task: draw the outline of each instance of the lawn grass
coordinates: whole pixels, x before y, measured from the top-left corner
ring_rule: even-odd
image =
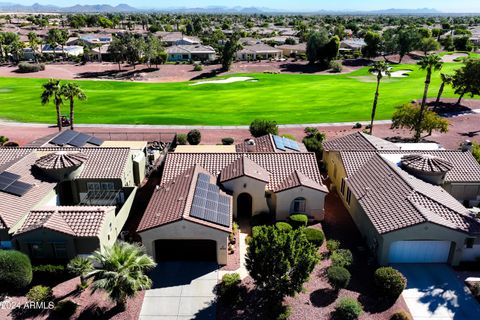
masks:
[[[241,74],[258,79],[258,82],[241,82],[226,84],[206,84],[191,86],[189,82],[171,83],[143,83],[112,81],[99,81],[85,80],[77,81],[87,94],[88,101],[76,103],[76,123],[196,125],[247,125],[255,118],[273,119],[282,124],[358,121],[369,119],[375,87],[375,77],[369,74],[367,67],[349,74],[339,75],[305,75],[283,74]],[[55,123],[55,109],[53,104],[46,106],[40,104],[41,85],[46,79],[0,78],[0,118],[25,122],[38,122]],[[395,65],[393,71],[409,69],[414,71],[406,78],[385,78],[382,82],[379,102],[376,119],[390,119],[395,107],[412,100],[421,98],[424,86],[425,72],[418,69],[417,65]],[[436,97],[440,82],[439,72],[434,72],[429,97]],[[458,63],[444,64],[442,72],[451,72],[462,65]],[[455,97],[451,88],[446,88],[444,97]],[[68,104],[63,106],[62,113],[68,114]]]

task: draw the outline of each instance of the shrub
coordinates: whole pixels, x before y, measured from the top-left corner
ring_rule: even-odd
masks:
[[[7,142],[6,142],[2,145],[5,147],[19,147],[19,143],[14,141],[9,141]]]
[[[224,139],[223,137],[221,141],[223,145],[232,145],[234,143],[234,139],[230,137],[225,137]]]
[[[337,266],[332,266],[327,269],[327,275],[328,281],[335,290],[338,290],[342,288],[346,288],[348,285],[350,281],[351,275],[349,271],[343,267]]]
[[[44,265],[32,266],[32,272],[36,274],[39,273],[47,275],[51,275],[53,276],[64,273],[65,269],[66,268],[62,265],[54,265],[48,264]]]
[[[353,262],[353,256],[350,250],[346,249],[339,249],[334,252],[333,252],[331,256],[332,264],[333,265],[342,267],[347,268],[351,266]]]
[[[58,302],[54,309],[55,314],[61,318],[64,319],[69,319],[75,312],[78,306],[76,303],[70,300],[66,300]]]
[[[222,277],[222,281],[219,286],[218,289],[218,294],[220,298],[226,301],[231,301],[235,300],[235,296],[238,296],[239,290],[239,286],[241,282],[240,275],[237,273],[234,273],[230,274],[226,274]]]
[[[337,319],[348,320],[353,320],[358,319],[358,318],[363,312],[362,306],[355,299],[346,297],[348,298],[341,298],[336,305],[335,310],[335,315],[339,318]]]
[[[306,228],[303,230],[306,236],[308,241],[318,247],[320,247],[323,243],[325,237],[323,232],[320,230],[312,228]]]
[[[199,130],[195,129],[194,129],[187,133],[187,140],[189,144],[193,145],[197,145],[200,143],[201,139],[201,134]]]
[[[336,61],[332,61],[329,63],[329,67],[333,73],[338,73],[342,71],[343,69],[343,67],[341,63]]]
[[[400,310],[396,312],[390,317],[390,320],[411,320],[411,318],[408,313],[403,310]]]
[[[178,134],[177,133],[176,141],[177,139],[177,144],[180,145],[186,145],[187,143],[187,135],[182,133]]]
[[[252,216],[250,220],[250,224],[252,227],[256,226],[267,225],[271,225],[273,222],[273,218],[271,214],[266,212],[263,212]]]
[[[306,227],[308,222],[308,217],[304,214],[293,214],[289,216],[289,222],[295,230],[301,227]]]
[[[405,288],[406,286],[406,280],[404,276],[397,270],[393,268],[389,267],[380,267],[375,271],[374,278],[374,283],[380,296],[388,299],[393,301],[397,299]]]
[[[285,222],[277,222],[275,225],[278,230],[288,232],[292,230],[293,229],[291,225],[289,223]]]
[[[28,256],[18,251],[12,250],[0,250],[0,290],[4,290],[6,288],[15,290],[24,288],[30,284],[32,280],[32,269],[30,261]]]
[[[26,62],[20,62],[18,66],[18,72],[25,73],[30,73],[37,72],[45,70],[45,65],[43,64],[34,64]]]
[[[296,137],[290,134],[283,134],[282,137],[295,141],[296,141]]]
[[[338,250],[340,246],[340,242],[337,240],[327,240],[326,247],[327,245],[327,250],[331,253],[332,253]]]
[[[353,126],[354,129],[358,129],[362,128],[362,124],[358,122]]]
[[[38,285],[31,288],[26,295],[29,301],[38,302],[43,302],[47,301],[52,298],[52,290],[51,288],[47,286]]]
[[[253,137],[258,137],[263,136],[268,134],[272,134],[277,135],[278,133],[278,127],[276,122],[275,121],[256,119],[250,125],[249,130],[250,132]]]
[[[198,72],[203,70],[203,66],[201,64],[197,64],[195,65],[193,70],[197,72]]]

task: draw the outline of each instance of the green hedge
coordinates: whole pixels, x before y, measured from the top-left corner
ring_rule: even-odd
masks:
[[[226,138],[222,138],[221,143],[222,141],[222,145],[233,145],[234,141],[234,139],[230,137],[224,137]]]
[[[400,295],[405,288],[407,283],[405,278],[402,273],[395,269],[391,267],[381,267],[376,270],[374,276],[374,283],[380,296],[386,298],[390,300],[396,300]]]
[[[32,73],[41,71],[45,70],[45,64],[42,63],[38,64],[34,64],[26,62],[20,62],[18,66],[18,72],[23,73]]]
[[[52,298],[53,294],[52,290],[51,288],[47,286],[38,285],[31,288],[26,295],[29,301],[40,302],[45,302]]]
[[[327,250],[331,253],[332,253],[338,250],[340,246],[340,241],[336,240],[327,240],[326,247],[327,245]]]
[[[182,133],[178,133],[180,134],[177,134],[176,139],[178,145],[186,145],[187,143],[187,135]]]
[[[338,319],[347,320],[356,320],[363,313],[363,309],[360,303],[359,302],[352,298],[341,298],[336,305],[335,310],[335,315],[336,315]]]
[[[4,291],[21,289],[27,287],[31,283],[32,279],[32,268],[30,260],[28,256],[18,251],[12,250],[0,250],[0,290]]]
[[[306,227],[308,222],[308,217],[304,214],[293,214],[289,216],[289,222],[295,230],[301,227]]]
[[[327,269],[327,277],[329,282],[334,289],[339,290],[339,289],[346,288],[350,282],[351,276],[350,272],[346,269],[342,267],[336,266],[332,266]]]
[[[333,265],[342,267],[347,268],[351,266],[353,262],[353,256],[350,250],[346,249],[339,249],[334,252],[333,252],[331,256],[332,264]]]
[[[201,134],[199,130],[196,129],[190,130],[187,135],[187,140],[190,145],[198,145],[201,141]]]
[[[288,232],[292,230],[293,229],[291,225],[289,223],[285,222],[277,222],[275,225],[277,229],[283,231]]]
[[[306,236],[308,241],[318,247],[320,247],[323,243],[325,237],[323,232],[320,230],[312,228],[307,228],[303,229],[303,231]]]
[[[237,273],[233,273],[231,274],[226,274],[222,277],[222,281],[218,287],[218,295],[222,300],[226,301],[231,302],[235,301],[238,296],[240,283],[241,283],[240,275]]]

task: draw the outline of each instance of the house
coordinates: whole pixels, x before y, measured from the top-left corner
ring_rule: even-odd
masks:
[[[198,45],[173,45],[175,46],[168,47],[164,50],[167,52],[167,61],[174,62],[198,61],[205,62],[210,62],[216,60],[216,53],[214,49],[210,46]]]
[[[456,266],[462,261],[471,261],[480,256],[480,220],[463,205],[477,204],[480,199],[480,166],[469,151],[428,148],[421,150],[415,150],[414,145],[406,148],[404,143],[398,145],[376,137],[361,133],[356,133],[324,143],[324,162],[327,167],[332,186],[337,193],[380,264],[385,265],[392,263],[449,263]]]
[[[245,144],[239,144],[236,152],[222,152],[188,153],[174,152],[167,155],[160,184],[152,196],[137,230],[148,253],[153,255],[157,260],[170,259],[205,259],[225,264],[227,259],[228,235],[231,231],[232,219],[248,219],[253,215],[264,213],[271,214],[276,220],[285,220],[293,213],[303,213],[315,220],[323,220],[324,200],[327,190],[322,182],[315,154],[303,151],[304,147],[294,141],[276,136],[268,136],[255,139],[262,142],[263,147],[256,149],[251,147],[247,152]],[[263,151],[268,143],[273,144],[268,151]],[[291,152],[284,151],[291,148]]]
[[[159,36],[163,43],[164,42],[167,46],[182,45],[200,45],[201,43],[200,39],[198,37],[190,36],[186,36],[181,32],[157,32],[156,35]]]
[[[136,151],[127,147],[115,147],[101,146],[106,142],[91,136],[70,131],[64,131],[53,136],[37,140],[36,145],[52,145],[60,139],[68,140],[74,133],[77,140],[67,142],[62,146],[34,146],[11,148],[0,148],[0,247],[5,248],[16,248],[28,254],[33,260],[70,259],[77,255],[86,255],[97,249],[113,244],[119,235],[128,217],[137,188],[135,158]],[[90,141],[88,147],[85,139]]]
[[[346,39],[341,41],[340,45],[340,49],[352,51],[358,51],[362,49],[366,44],[364,40],[362,39],[357,39],[354,38],[350,39]]]
[[[262,41],[264,43],[268,43],[276,45],[282,45],[286,43],[288,39],[292,39],[296,42],[294,43],[298,43],[301,40],[297,37],[291,36],[274,36],[276,37],[263,38]]]
[[[297,44],[291,45],[286,44],[280,45],[275,48],[282,50],[282,52],[283,56],[288,57],[295,56],[295,57],[302,54],[306,54],[306,43],[301,43]]]
[[[41,49],[41,53],[44,54],[49,54],[62,55],[64,54],[68,56],[78,56],[83,55],[84,51],[84,50],[83,46],[75,45],[67,45],[63,47],[63,51],[61,46],[58,46],[54,48],[47,44],[45,44]],[[26,48],[25,54],[27,54],[27,52],[31,52],[31,48],[30,51]]]
[[[275,60],[282,58],[282,50],[270,46],[262,43],[252,45],[245,45],[241,50],[237,51],[236,56],[237,60],[245,61],[266,60],[274,59]]]
[[[77,43],[82,44],[84,44],[94,46],[98,46],[107,45],[111,43],[113,39],[112,35],[110,34],[85,34],[83,35],[79,35],[78,38]]]

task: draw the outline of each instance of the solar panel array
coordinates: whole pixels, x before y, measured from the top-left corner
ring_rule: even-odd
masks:
[[[193,199],[190,215],[197,218],[227,227],[230,227],[230,201],[229,197],[221,194],[218,186],[214,184],[210,183],[210,178],[207,174],[199,173]]]
[[[100,146],[104,141],[100,139],[93,136],[71,130],[68,130],[61,133],[49,142],[58,146],[70,145],[76,147],[82,147],[88,143],[98,146]]]
[[[286,149],[294,150],[295,151],[300,152],[300,149],[297,143],[293,140],[275,135],[273,135],[273,138],[276,148],[281,150],[286,151]]]
[[[19,175],[8,172],[2,172],[0,175],[0,191],[19,196],[22,196],[30,190],[34,186],[17,180],[21,178]]]

